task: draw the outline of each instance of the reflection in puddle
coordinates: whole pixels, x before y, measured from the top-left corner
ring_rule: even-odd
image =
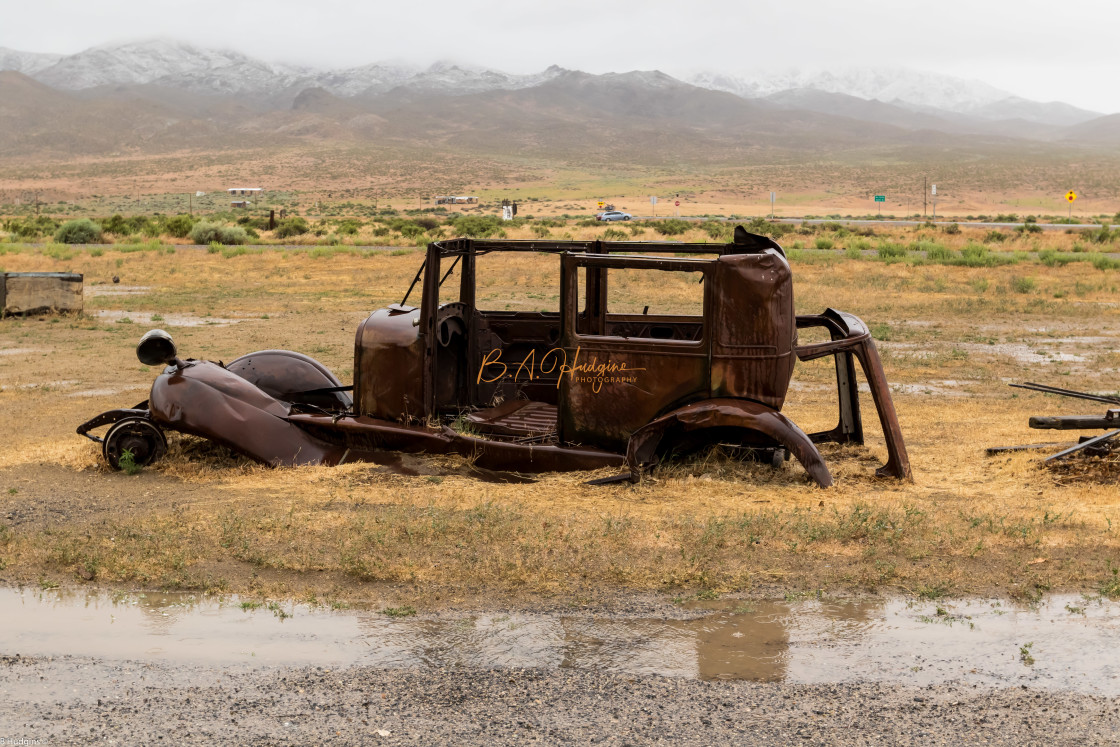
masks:
[[[842,603],[821,601],[712,603],[680,613],[698,615],[690,619],[524,613],[433,614],[394,619],[370,610],[336,612],[299,605],[267,606],[173,594],[107,596],[91,593],[2,589],[0,596],[8,620],[0,631],[0,654],[30,656],[75,655],[114,659],[253,666],[290,665],[469,668],[574,668],[680,677],[813,683],[879,681],[919,686],[954,680],[989,686],[1021,685],[1120,696],[1120,604],[1073,595],[1053,596],[1038,606],[1020,607],[993,600],[918,602],[899,600]]]

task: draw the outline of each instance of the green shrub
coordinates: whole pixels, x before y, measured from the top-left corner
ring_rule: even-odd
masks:
[[[731,241],[733,234],[733,229],[731,225],[725,222],[719,221],[706,221],[699,226],[711,239],[726,242]]]
[[[1074,254],[1066,254],[1060,253],[1052,249],[1046,249],[1039,252],[1039,261],[1044,265],[1049,267],[1062,266],[1075,262],[1089,261],[1091,258],[1082,253]]]
[[[954,222],[947,225],[942,228],[944,233],[953,235],[956,234],[960,234],[961,230],[958,223]]]
[[[173,217],[167,218],[162,221],[162,228],[163,232],[170,236],[178,238],[185,238],[192,234],[192,229],[194,225],[193,219],[188,215],[178,215]],[[200,241],[195,243],[206,243]]]
[[[244,244],[248,238],[244,229],[239,226],[226,226],[205,222],[201,222],[194,225],[189,234],[193,244],[206,245],[216,243],[223,245],[237,245]]]
[[[64,244],[52,243],[42,248],[41,253],[45,256],[58,260],[69,260],[73,258],[76,252]]]
[[[418,224],[412,221],[400,221],[396,227],[403,237],[414,239],[424,235],[425,229]]]
[[[1017,263],[1019,257],[993,253],[986,245],[971,242],[962,247],[960,259],[952,263],[972,267],[991,267]]]
[[[877,249],[879,257],[883,259],[897,259],[905,257],[908,252],[907,248],[900,244],[888,241],[881,241],[878,245]]]
[[[78,219],[67,222],[60,226],[54,234],[54,240],[59,243],[70,244],[81,244],[100,243],[102,238],[102,228],[88,219]]]
[[[952,264],[960,258],[960,254],[938,243],[932,242],[917,242],[918,246],[926,245],[924,249],[928,261],[943,264]]]
[[[1103,244],[1112,243],[1116,238],[1116,232],[1111,231],[1109,224],[1103,224],[1100,228],[1086,232],[1087,237],[1092,243]]]
[[[1092,255],[1092,263],[1094,267],[1099,270],[1111,270],[1120,269],[1120,261],[1101,254]]]
[[[274,234],[276,238],[288,238],[294,236],[306,234],[311,229],[305,219],[299,216],[295,216],[284,220],[280,222],[275,230]]]
[[[691,223],[677,218],[673,218],[654,222],[653,227],[656,232],[664,236],[671,236],[683,234],[692,227]]]
[[[834,240],[824,237],[819,237],[815,239],[814,245],[817,250],[831,250],[834,246]]]
[[[474,238],[488,238],[495,235],[502,228],[500,219],[496,216],[481,216],[460,214],[449,220],[448,224],[456,235]],[[418,230],[417,235],[424,230],[418,225],[414,224]],[[598,225],[598,221],[593,221],[592,225]]]
[[[130,236],[135,230],[131,223],[118,213],[114,215],[101,221],[101,226],[103,231],[115,234],[121,236]]]
[[[602,239],[608,241],[623,241],[629,237],[626,231],[613,228],[608,228],[602,235]]]
[[[770,236],[771,238],[778,239],[798,229],[793,224],[773,223],[761,217],[756,217],[743,227],[748,231],[756,234]]]
[[[23,240],[29,240],[53,234],[59,226],[58,222],[48,216],[40,216],[33,219],[29,218],[22,220],[18,219],[11,219],[3,222],[4,229],[10,232],[17,238]]]

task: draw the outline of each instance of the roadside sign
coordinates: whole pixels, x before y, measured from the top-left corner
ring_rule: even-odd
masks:
[[[598,201],[597,204],[598,208],[602,209],[604,206],[604,202],[602,201]]]
[[[677,201],[675,201],[675,206],[679,207],[680,203],[679,200]]]
[[[1077,197],[1076,193],[1071,190],[1064,196],[1071,204]]]
[[[932,186],[931,194],[935,196],[937,194],[936,190],[936,186],[934,183]]]
[[[886,201],[885,195],[875,195],[874,197],[874,201],[878,203],[881,203]]]
[[[650,200],[651,205],[656,205],[658,200],[657,196],[652,196],[651,195]]]

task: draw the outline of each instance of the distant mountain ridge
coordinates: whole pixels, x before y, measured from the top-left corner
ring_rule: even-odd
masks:
[[[480,153],[510,152],[611,162],[623,158],[643,163],[702,162],[747,158],[763,150],[818,154],[865,149],[940,149],[966,153],[1045,142],[1103,147],[1120,145],[1116,116],[1106,118],[1065,104],[1030,102],[981,83],[922,73],[835,71],[823,76],[794,72],[755,78],[706,73],[684,80],[656,70],[593,74],[552,66],[538,73],[518,75],[444,60],[422,69],[394,62],[331,70],[265,62],[235,51],[206,49],[175,41],[154,40],[94,47],[68,57],[0,50],[0,155],[156,152],[182,146],[219,147],[236,144],[294,143],[303,140],[374,140],[410,146],[445,147]]]
[[[426,68],[394,63],[376,63],[337,70],[319,70],[307,66],[267,63],[236,51],[209,49],[174,40],[154,39],[96,46],[68,56],[33,53],[0,48],[0,69],[21,72],[57,89],[78,91],[106,86],[155,85],[203,94],[241,95],[275,104],[281,101],[290,104],[302,89],[319,88],[341,97],[380,96],[394,91],[411,95],[460,95],[499,90],[515,90],[539,85],[567,72],[556,65],[535,74],[519,75],[441,60]],[[949,114],[990,121],[1017,119],[1061,128],[1086,122],[1103,115],[1058,102],[1034,102],[981,82],[928,72],[899,69],[839,68],[825,71],[789,70],[746,73],[700,72],[681,78],[682,82],[751,99],[774,98],[791,91],[816,91],[873,101],[943,118]]]

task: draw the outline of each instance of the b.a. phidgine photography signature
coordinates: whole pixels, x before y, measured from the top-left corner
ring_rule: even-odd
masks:
[[[517,364],[512,376],[512,381],[533,381],[540,377],[557,373],[557,388],[566,374],[573,382],[590,383],[594,392],[599,394],[603,384],[624,383],[637,383],[637,373],[646,369],[629,367],[626,362],[605,361],[601,362],[596,357],[584,362],[579,362],[581,347],[576,348],[570,365],[565,348],[553,347],[538,357],[536,349],[532,350]],[[483,357],[475,383],[490,383],[507,378],[512,364],[503,362],[501,348],[494,348]],[[487,369],[493,366],[500,367],[500,371],[492,377],[486,377]]]

